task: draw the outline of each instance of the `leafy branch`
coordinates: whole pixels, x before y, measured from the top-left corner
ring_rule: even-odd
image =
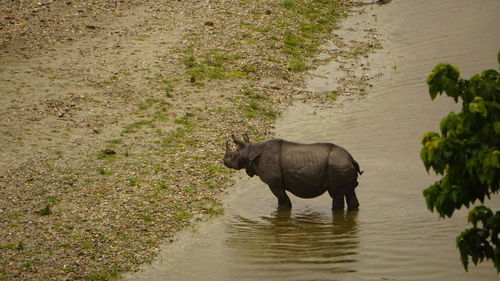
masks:
[[[456,102],[462,101],[462,110],[458,113],[452,112],[441,120],[440,127],[441,134],[434,132],[428,132],[423,135],[421,142],[423,146],[420,153],[421,158],[427,171],[431,169],[443,177],[423,191],[429,210],[438,212],[441,217],[451,217],[455,211],[463,206],[468,208],[478,200],[483,203],[499,190],[500,182],[500,76],[496,70],[487,70],[475,75],[468,80],[459,78],[460,74],[457,68],[448,64],[438,64],[429,76],[427,80],[430,95],[433,100],[439,95],[444,93]],[[475,265],[485,259],[491,259],[498,272],[500,268],[500,244],[499,240],[500,224],[500,210],[495,213],[490,209],[484,206],[477,206],[469,212],[468,220],[473,226],[460,234],[457,238],[457,246],[460,251],[462,263],[467,271],[470,257]],[[500,52],[498,56],[500,65]]]

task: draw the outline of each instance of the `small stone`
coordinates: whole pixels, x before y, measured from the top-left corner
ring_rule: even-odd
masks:
[[[104,152],[103,150],[104,154],[109,155],[113,155],[117,153],[113,150],[108,148],[109,149],[105,149]]]

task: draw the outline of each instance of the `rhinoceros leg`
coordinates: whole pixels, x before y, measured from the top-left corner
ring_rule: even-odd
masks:
[[[354,189],[358,185],[357,180],[357,172],[354,167],[350,168],[334,168],[331,170],[332,180],[332,184],[328,187],[328,191],[333,200],[332,207],[333,210],[344,210],[344,198],[345,196],[348,206],[348,210],[354,210],[358,208],[359,204]]]
[[[348,210],[357,210],[359,206],[360,205],[355,192],[354,187],[347,192],[346,191],[345,197],[347,202],[348,208]]]
[[[343,192],[342,188],[334,188],[333,186],[329,188],[328,187],[328,191],[333,200],[332,205],[332,210],[343,210],[344,208],[344,190]]]
[[[281,207],[292,208],[292,205],[290,200],[288,196],[285,191],[285,189],[280,186],[269,186],[272,192],[278,199],[278,205]]]

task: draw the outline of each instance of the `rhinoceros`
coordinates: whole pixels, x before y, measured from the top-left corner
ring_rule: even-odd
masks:
[[[320,143],[302,144],[280,139],[273,139],[266,141],[251,143],[249,137],[244,133],[243,141],[232,135],[233,140],[237,147],[235,151],[231,151],[230,143],[226,141],[226,149],[223,162],[229,168],[238,170],[245,169],[249,177],[256,175],[266,184],[277,198],[279,207],[291,208],[292,204],[286,192],[286,190],[301,198],[313,198],[319,196],[328,191],[333,200],[332,210],[344,210],[344,196],[349,210],[358,210],[359,204],[355,191],[358,184],[357,177],[363,173],[358,164],[347,150],[332,143]]]

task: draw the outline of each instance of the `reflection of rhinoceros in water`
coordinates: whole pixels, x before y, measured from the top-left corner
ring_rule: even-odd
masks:
[[[262,142],[250,143],[248,136],[244,135],[244,142],[238,139],[233,135],[232,137],[237,146],[236,151],[230,151],[229,142],[226,142],[226,152],[224,158],[224,163],[227,167],[238,170],[245,168],[249,176],[257,175],[262,181],[268,185],[273,193],[278,199],[279,206],[291,207],[291,202],[285,191],[286,190],[301,198],[311,198],[319,196],[327,190],[333,199],[332,210],[344,209],[344,196],[345,196],[349,210],[354,210],[358,208],[359,204],[354,190],[358,184],[357,180],[358,174],[362,174],[358,164],[344,148],[331,143],[298,144],[281,139],[274,139]]]

